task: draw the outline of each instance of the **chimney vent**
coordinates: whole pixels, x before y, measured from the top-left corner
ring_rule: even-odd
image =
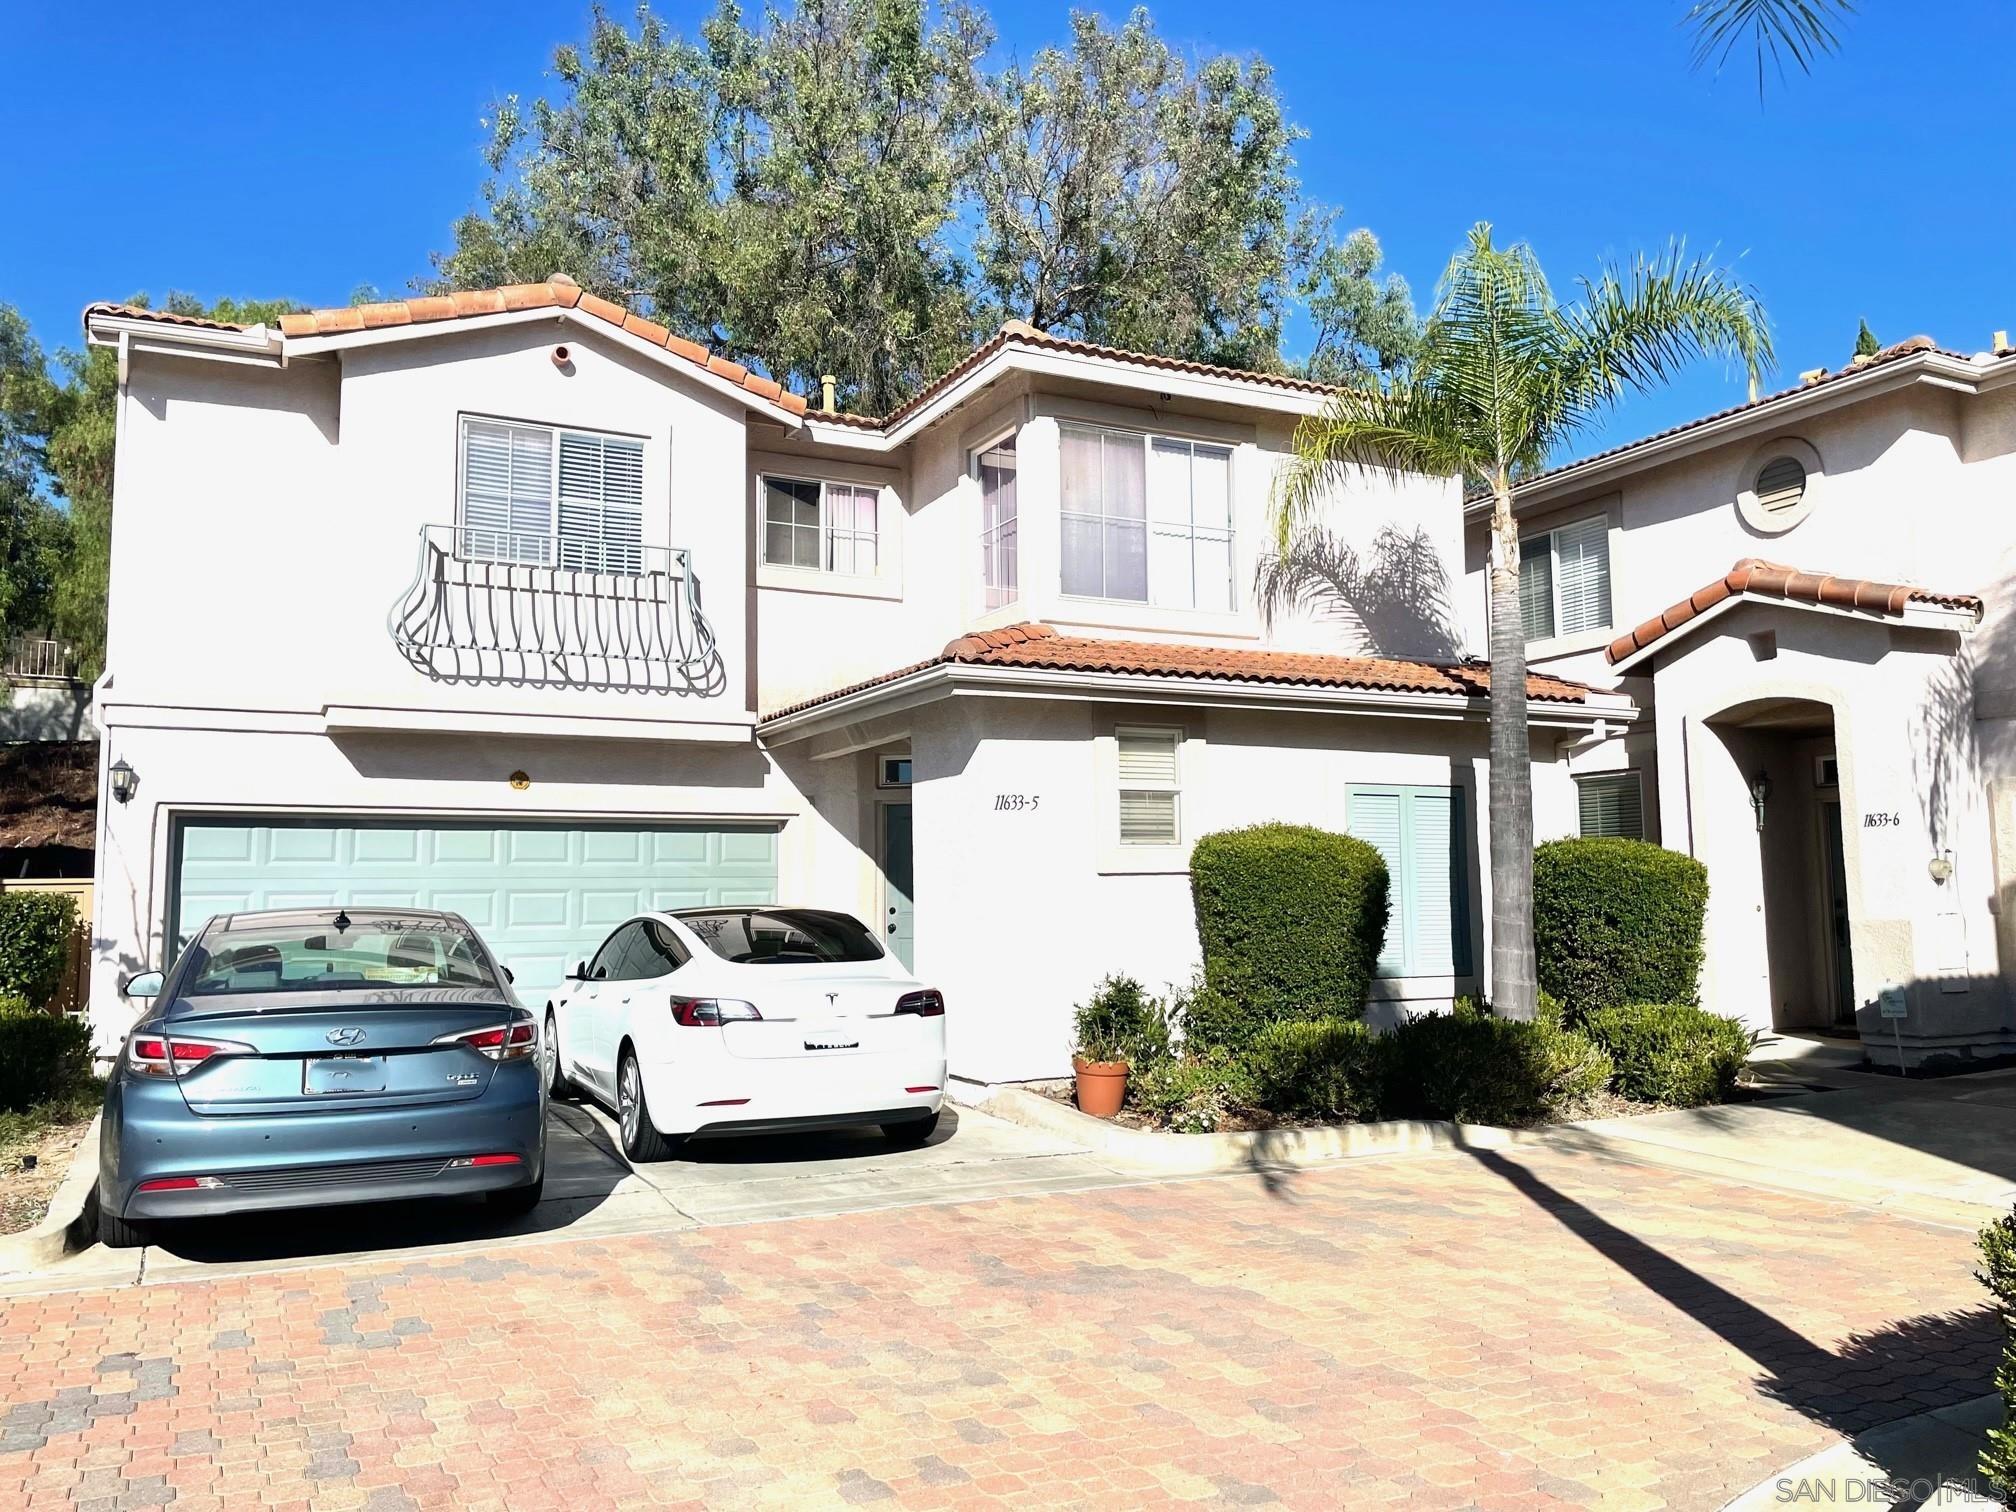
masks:
[[[821,409],[830,413],[837,412],[837,375],[827,374],[821,376]]]
[[[1998,330],[1993,333],[1992,350],[1999,355],[2011,351],[2007,330]]]

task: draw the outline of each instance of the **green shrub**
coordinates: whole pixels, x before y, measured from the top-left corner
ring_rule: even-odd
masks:
[[[1176,1059],[1171,1059],[1129,1074],[1126,1105],[1177,1132],[1198,1133],[1218,1130],[1234,1110],[1259,1106],[1252,1073],[1244,1058],[1218,1047]]]
[[[1751,1033],[1737,1021],[1687,1004],[1624,1004],[1597,1009],[1585,1015],[1581,1031],[1613,1059],[1615,1090],[1627,1097],[1679,1107],[1692,1107],[1727,1101],[1754,1043]]]
[[[1383,1038],[1378,1076],[1383,1090],[1381,1116],[1391,1118],[1430,1118],[1489,1124],[1522,1125],[1558,1118],[1607,1085],[1613,1068],[1606,1053],[1578,1033],[1543,1022],[1501,1020],[1473,1008],[1468,1013],[1428,1014],[1405,1021]]]
[[[67,1093],[90,1079],[92,1071],[90,1027],[85,1021],[35,1011],[0,1013],[0,1111],[18,1111]]]
[[[1136,1067],[1167,1061],[1171,1054],[1172,1031],[1169,1010],[1160,1000],[1150,996],[1136,979],[1113,975],[1102,980],[1089,1000],[1075,1009],[1075,1053],[1090,1061],[1125,1061]]]
[[[1257,1032],[1243,1056],[1258,1106],[1277,1115],[1331,1120],[1375,1117],[1381,1101],[1379,1040],[1361,1023],[1332,1018],[1312,1021],[1281,1021]]]
[[[1996,1489],[2005,1505],[2016,1506],[2016,1215],[2005,1215],[1984,1228],[1977,1239],[1984,1266],[1975,1274],[1991,1293],[2004,1330],[2004,1347],[1993,1382],[2005,1405],[2005,1426],[1991,1427],[1987,1433],[1987,1445],[1980,1453],[1977,1463],[1982,1476]]]
[[[37,891],[0,891],[0,993],[18,995],[38,1009],[52,1000],[61,985],[77,924],[76,901],[66,894]]]
[[[1360,1017],[1388,920],[1388,873],[1381,854],[1365,841],[1304,826],[1267,824],[1202,836],[1192,849],[1191,878],[1209,1000],[1204,1013],[1186,1020],[1186,1033],[1198,1044],[1242,1048],[1264,1026],[1278,1021]]]
[[[1543,989],[1536,994],[1535,1020],[1555,1028],[1566,1028],[1566,1012],[1560,1001]],[[1495,1017],[1495,1011],[1487,1001],[1466,996],[1455,997],[1451,1012],[1458,1017]]]
[[[1534,851],[1533,886],[1538,985],[1562,1001],[1572,1025],[1594,1009],[1634,1002],[1697,1003],[1707,885],[1706,868],[1692,858],[1647,842],[1619,839],[1571,839],[1541,844]]]

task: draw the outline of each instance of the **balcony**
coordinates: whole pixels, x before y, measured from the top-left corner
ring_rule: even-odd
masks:
[[[415,578],[387,617],[392,641],[408,662],[430,679],[447,683],[631,691],[695,697],[715,696],[726,689],[726,670],[701,607],[700,585],[687,550],[600,538],[430,525],[422,527]]]
[[[75,679],[76,667],[71,648],[64,643],[53,639],[21,637],[14,640],[7,646],[0,675],[7,680],[69,681]]]

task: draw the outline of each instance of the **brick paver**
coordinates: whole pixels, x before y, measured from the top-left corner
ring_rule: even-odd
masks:
[[[1710,1507],[1844,1432],[1985,1391],[1996,1341],[1962,1232],[1689,1176],[1523,1147],[1518,1153],[1352,1164],[1267,1183],[1232,1178],[486,1251],[23,1299],[0,1306],[0,1506],[50,1507],[595,1508],[660,1504],[796,1506],[1145,1505],[1179,1501],[1331,1507]]]

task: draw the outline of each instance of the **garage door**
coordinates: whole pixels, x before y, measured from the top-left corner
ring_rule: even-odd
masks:
[[[777,832],[772,828],[494,826],[450,823],[416,826],[318,821],[249,825],[190,820],[180,826],[174,911],[177,948],[212,914],[254,909],[332,905],[422,907],[454,911],[467,918],[514,973],[521,998],[536,1009],[559,984],[567,967],[591,953],[614,925],[642,909],[775,901]]]

